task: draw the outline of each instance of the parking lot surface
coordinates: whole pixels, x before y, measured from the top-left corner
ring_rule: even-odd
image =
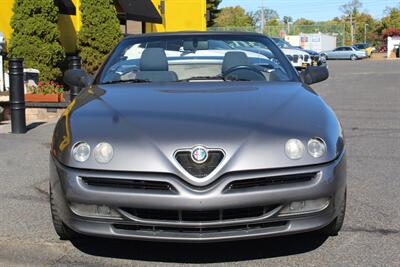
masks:
[[[366,60],[357,62],[329,61],[331,76],[329,80],[313,87],[333,108],[342,122],[347,140],[348,160],[348,198],[347,215],[343,230],[338,237],[324,238],[306,234],[297,236],[227,243],[191,244],[154,243],[90,239],[77,243],[59,241],[52,227],[48,201],[48,152],[53,124],[43,124],[31,130],[25,135],[0,134],[0,266],[175,266],[181,264],[189,265],[243,266],[400,266],[400,80],[400,61],[374,61]]]

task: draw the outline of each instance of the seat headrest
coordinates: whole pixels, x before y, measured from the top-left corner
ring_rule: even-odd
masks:
[[[168,66],[168,61],[164,49],[160,48],[146,48],[143,52],[140,61],[140,70],[143,71],[168,71],[169,67]]]
[[[184,50],[187,51],[205,50],[208,50],[209,48],[209,46],[208,41],[184,41],[183,46]]]
[[[247,65],[245,66],[250,65],[250,63],[246,53],[239,51],[230,51],[232,52],[227,52],[224,57],[222,67],[222,73],[224,73],[228,70],[234,67],[238,66]]]

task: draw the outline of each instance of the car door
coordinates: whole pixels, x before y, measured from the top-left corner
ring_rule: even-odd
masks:
[[[353,49],[350,47],[345,47],[345,50],[343,54],[343,58],[345,59],[349,59],[354,53]]]
[[[343,48],[341,47],[337,47],[339,48],[334,49],[331,54],[332,54],[330,57],[330,58],[335,59],[341,58],[341,53]]]

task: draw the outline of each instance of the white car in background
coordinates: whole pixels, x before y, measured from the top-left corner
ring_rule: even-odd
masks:
[[[292,48],[292,47],[289,43],[282,39],[278,38],[272,38],[272,39],[281,49],[291,62],[293,66],[297,69],[302,69],[312,65],[312,59],[311,55],[304,51],[298,49]]]

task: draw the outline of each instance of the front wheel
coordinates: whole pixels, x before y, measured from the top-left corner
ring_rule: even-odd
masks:
[[[325,63],[328,59],[328,56],[325,54],[321,54],[320,57],[321,61]]]
[[[351,55],[350,59],[353,61],[357,60],[359,58],[355,55]]]
[[[60,212],[56,204],[56,200],[55,200],[53,191],[52,190],[51,185],[49,190],[50,196],[50,204],[52,219],[53,224],[55,231],[61,240],[71,240],[78,239],[79,235],[75,232],[67,227],[63,222],[59,215],[61,213]]]
[[[345,190],[344,197],[342,202],[340,205],[338,215],[333,222],[332,222],[327,226],[320,231],[323,235],[330,236],[337,236],[341,229],[343,225],[346,211],[346,204],[347,194],[347,190]]]

